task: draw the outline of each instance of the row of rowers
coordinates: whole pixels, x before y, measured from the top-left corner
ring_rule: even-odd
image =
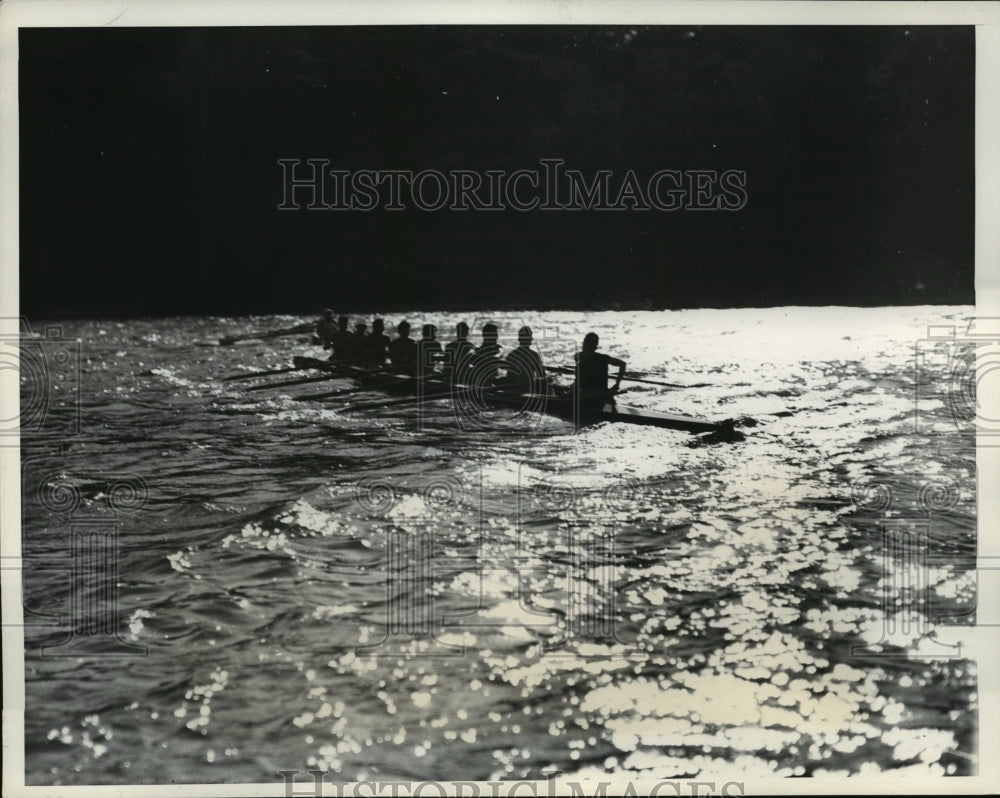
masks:
[[[370,333],[365,322],[357,322],[351,332],[349,318],[341,315],[335,323],[331,315],[325,315],[318,325],[315,342],[332,351],[330,360],[374,368],[385,366],[387,360],[395,371],[413,374],[445,371],[456,374],[470,368],[480,371],[503,367],[510,374],[532,382],[545,379],[545,371],[539,354],[531,348],[533,339],[531,328],[524,326],[518,332],[518,346],[502,357],[497,324],[487,323],[482,326],[482,344],[476,348],[468,339],[470,327],[464,322],[457,323],[455,330],[455,339],[443,346],[437,338],[437,328],[431,324],[423,324],[420,341],[410,337],[411,325],[405,320],[396,325],[397,338],[391,339],[385,332],[383,319],[375,319]]]

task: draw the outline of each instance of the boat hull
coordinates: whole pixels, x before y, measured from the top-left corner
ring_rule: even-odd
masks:
[[[696,417],[673,414],[618,404],[614,401],[577,403],[568,389],[562,395],[548,395],[499,389],[493,390],[460,385],[450,386],[438,377],[431,382],[423,382],[424,395],[428,401],[452,397],[457,401],[467,401],[482,407],[505,408],[521,411],[539,412],[566,420],[583,427],[603,422],[622,423],[678,430],[696,433],[732,431],[733,422],[729,420],[719,423]],[[300,366],[332,370],[354,379],[358,384],[396,396],[416,395],[420,384],[416,378],[405,374],[370,373],[368,369],[316,360],[314,366],[309,358],[295,358]]]
[[[580,426],[588,426],[603,422],[624,423],[687,431],[692,433],[713,432],[727,428],[728,423],[718,423],[695,417],[664,413],[647,409],[621,405],[614,402],[604,402],[593,408],[577,408],[572,396],[545,396],[537,394],[522,394],[511,396],[494,394],[485,396],[485,400],[496,406],[532,409],[573,422]]]

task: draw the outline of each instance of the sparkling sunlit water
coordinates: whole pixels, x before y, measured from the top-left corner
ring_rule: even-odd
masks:
[[[290,326],[300,318],[66,323],[63,334],[81,339],[81,429],[55,402],[46,421],[64,434],[25,450],[23,467],[26,606],[35,612],[72,617],[67,559],[75,524],[97,521],[118,531],[119,635],[148,653],[123,659],[99,658],[100,645],[69,659],[38,654],[66,637],[59,629],[31,626],[26,631],[28,784],[279,781],[278,770],[327,768],[341,778],[476,779],[631,773],[662,778],[877,772],[948,774],[976,771],[976,664],[948,653],[939,619],[969,624],[975,603],[975,439],[954,384],[962,348],[926,339],[928,325],[954,325],[960,339],[973,309],[924,307],[485,314],[466,318],[475,328],[489,316],[509,335],[528,322],[548,363],[564,365],[585,331],[597,330],[604,350],[687,390],[634,384],[623,403],[715,419],[740,418],[745,442],[704,446],[684,432],[607,424],[578,433],[557,418],[499,413],[460,422],[445,402],[423,411],[404,404],[352,414],[346,400],[304,404],[293,396],[346,385],[345,381],[254,393],[222,376],[286,365],[293,354],[322,354],[292,338],[224,347],[198,345],[242,331]],[[447,339],[454,315],[410,313],[410,322],[435,321]]]

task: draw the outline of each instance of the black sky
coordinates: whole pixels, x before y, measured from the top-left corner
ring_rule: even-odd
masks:
[[[28,317],[272,312],[481,307],[658,307],[962,303],[973,302],[974,166],[974,32],[972,27],[440,27],[22,29],[20,33],[21,306]],[[561,157],[569,168],[649,175],[661,168],[746,171],[748,205],[739,212],[627,212],[282,211],[281,158],[326,158],[341,169],[535,169],[545,157]]]

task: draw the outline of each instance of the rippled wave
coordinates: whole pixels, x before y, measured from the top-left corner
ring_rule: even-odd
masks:
[[[311,347],[294,339],[216,347],[219,336],[298,323],[297,317],[65,323],[64,335],[80,338],[79,431],[72,431],[70,404],[54,404],[47,422],[66,433],[22,449],[28,784],[280,781],[279,770],[327,769],[343,780],[541,778],[556,769],[570,776],[738,777],[873,773],[962,774],[976,772],[976,669],[953,643],[975,612],[975,438],[948,347],[922,348],[929,324],[965,328],[971,308],[778,308],[762,310],[492,314],[507,334],[528,322],[547,361],[562,366],[585,331],[598,331],[604,349],[671,383],[710,385],[690,390],[635,385],[628,404],[713,418],[740,418],[747,440],[731,445],[693,446],[687,433],[610,424],[580,432],[556,418],[495,413],[483,424],[462,426],[444,403],[422,414],[406,404],[351,413],[349,400],[307,403],[294,399],[315,385],[248,393],[249,382],[221,382],[224,375],[282,367]],[[111,532],[117,552],[115,590],[73,581],[74,536],[91,527]],[[85,599],[92,608],[112,600],[118,641],[67,640],[67,622]],[[408,318],[450,329],[456,317],[414,312]]]

